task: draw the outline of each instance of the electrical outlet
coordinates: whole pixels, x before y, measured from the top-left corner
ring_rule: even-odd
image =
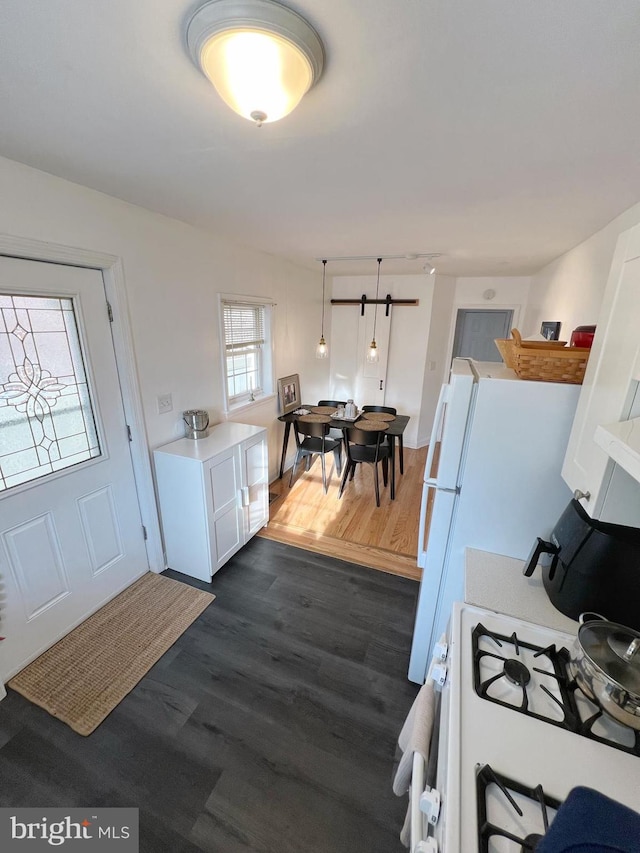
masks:
[[[157,396],[157,408],[158,414],[161,414],[170,412],[173,410],[172,397],[171,393],[166,394]]]

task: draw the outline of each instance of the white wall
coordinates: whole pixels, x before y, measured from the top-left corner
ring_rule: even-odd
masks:
[[[393,407],[411,418],[404,434],[404,445],[416,448],[421,411],[423,377],[431,317],[431,305],[434,286],[433,277],[424,275],[389,276],[381,275],[379,292],[381,299],[388,294],[397,299],[418,299],[418,306],[396,306],[392,308],[392,315],[385,398],[384,404]],[[359,306],[332,306],[332,332],[330,349],[332,381],[334,387],[346,391],[354,380],[357,364],[356,346],[359,311]],[[332,297],[338,299],[360,298],[364,292],[370,298],[375,298],[376,275],[366,276],[337,276],[333,278]],[[366,400],[355,400],[358,405],[366,404]],[[384,311],[384,306],[379,306],[378,311]],[[354,397],[353,391],[346,396]]]
[[[620,233],[640,222],[640,204],[636,204],[586,240],[545,267],[532,278],[529,300],[522,331],[526,336],[540,331],[541,321],[562,321],[561,338],[568,340],[571,332],[578,325],[596,324],[617,239]]]
[[[436,274],[434,284],[434,290],[425,367],[423,376],[422,403],[417,432],[417,444],[420,448],[428,443],[431,434],[437,401],[441,386],[447,380],[449,371],[448,350],[450,325],[456,293],[456,278]]]
[[[267,296],[277,301],[275,328],[275,376],[300,373],[302,394],[312,400],[324,395],[328,382],[328,362],[315,359],[315,344],[320,331],[321,269],[315,274],[277,258],[222,239],[188,225],[0,157],[0,233],[81,248],[122,257],[146,427],[148,445],[151,449],[182,435],[180,411],[194,407],[208,409],[213,424],[224,419],[217,297],[218,292]],[[271,477],[278,471],[283,426],[277,421],[277,399],[272,398],[238,415],[233,419],[268,427]],[[157,415],[156,396],[170,392],[173,396],[173,413]]]

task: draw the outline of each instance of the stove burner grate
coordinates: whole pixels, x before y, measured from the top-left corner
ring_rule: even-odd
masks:
[[[582,720],[575,695],[581,693],[576,681],[569,676],[570,655],[566,648],[557,649],[553,644],[545,648],[533,645],[518,638],[515,632],[510,636],[502,635],[491,631],[478,622],[472,633],[474,684],[475,691],[482,698],[543,721],[636,756],[640,756],[640,732],[629,730],[633,745],[628,745],[594,733],[594,725],[604,716],[600,709]],[[562,710],[563,718],[559,720],[535,712],[529,708],[528,690],[535,689],[529,668],[518,659],[523,648],[534,653],[533,658],[547,657],[553,667],[553,672],[534,667],[533,672],[550,679],[556,685],[560,699],[542,683],[537,683],[537,688],[545,693]],[[522,690],[520,705],[509,702],[490,694],[491,685],[503,678]],[[480,664],[483,658],[492,658],[503,662],[502,671],[482,681]],[[480,648],[479,641],[482,637],[489,637],[499,650],[504,652],[504,645],[511,645],[517,657],[509,657]]]
[[[496,785],[519,817],[523,817],[523,812],[515,801],[510,792],[519,794],[538,804],[541,812],[542,822],[545,832],[549,825],[548,809],[557,811],[561,804],[558,800],[547,795],[541,785],[532,788],[495,772],[489,764],[478,766],[476,778],[478,831],[478,853],[488,853],[494,846],[490,846],[492,838],[501,837],[520,846],[520,853],[533,853],[543,836],[537,833],[529,833],[523,837],[516,835],[505,827],[497,826],[488,819],[487,798],[487,790],[492,783]]]
[[[583,720],[578,717],[577,733],[603,744],[611,746],[633,755],[640,756],[640,731],[631,729],[624,727],[633,741],[633,745],[622,744],[597,734],[594,730],[595,725],[599,720],[606,719],[606,715],[601,709],[597,709],[594,713]],[[576,680],[570,680],[568,687],[572,694],[573,702],[576,692],[581,692]]]
[[[472,633],[474,664],[474,685],[476,692],[480,697],[544,721],[546,721],[573,731],[577,730],[578,720],[576,710],[572,705],[568,684],[567,669],[569,654],[566,649],[556,650],[554,644],[544,649],[523,641],[514,633],[509,637],[490,631],[479,622]],[[521,648],[534,652],[534,658],[545,656],[553,665],[553,673],[533,666],[533,672],[551,679],[555,684],[560,694],[560,700],[542,683],[538,687],[561,708],[564,718],[558,721],[537,713],[530,709],[527,688],[531,679],[531,673],[524,663],[515,658],[508,658],[503,655],[484,650],[479,647],[480,637],[489,637],[500,650],[504,644],[512,645],[516,655],[520,656]],[[492,684],[502,678],[521,688],[521,701],[519,706],[490,695],[489,690]],[[482,681],[480,674],[480,663],[483,658],[493,658],[504,662],[502,671]]]

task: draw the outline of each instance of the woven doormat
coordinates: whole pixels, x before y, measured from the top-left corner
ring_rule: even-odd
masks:
[[[214,595],[153,573],[147,573],[73,630],[9,681],[8,685],[29,700],[69,725],[74,731],[85,736],[91,734],[97,727],[214,599]]]

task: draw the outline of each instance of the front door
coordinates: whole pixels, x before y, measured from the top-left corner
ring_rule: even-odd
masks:
[[[0,614],[0,680],[5,681],[148,569],[147,558],[102,276],[98,270],[4,257],[0,259],[0,571],[3,587]]]
[[[513,320],[513,311],[496,309],[459,309],[457,314],[452,358],[459,357],[472,358],[479,361],[500,362],[502,358],[494,342],[496,338],[509,338]]]

